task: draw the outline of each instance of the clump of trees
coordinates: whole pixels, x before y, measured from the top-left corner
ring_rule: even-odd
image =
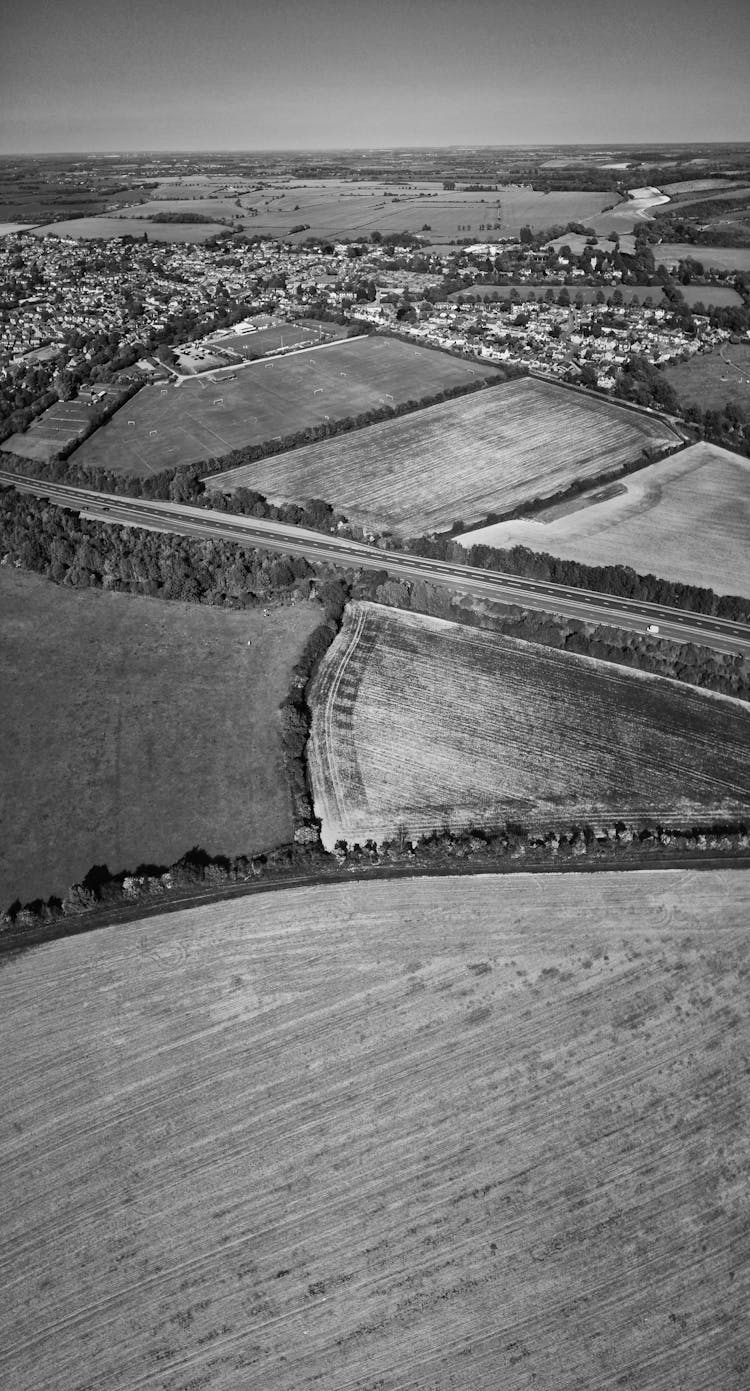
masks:
[[[320,569],[303,558],[248,548],[229,541],[203,541],[82,518],[76,513],[9,488],[0,491],[0,554],[8,561],[74,588],[100,588],[174,600],[240,609],[308,594]]]

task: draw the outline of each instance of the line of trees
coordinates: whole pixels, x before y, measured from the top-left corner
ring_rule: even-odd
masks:
[[[544,869],[585,856],[604,865],[624,865],[683,854],[688,865],[705,854],[725,856],[728,862],[747,851],[750,840],[745,823],[669,826],[644,820],[634,823],[616,822],[597,830],[586,824],[560,824],[535,830],[510,822],[494,830],[470,828],[455,833],[443,828],[412,843],[407,825],[398,826],[394,839],[379,845],[338,842],[332,855],[325,851],[317,838],[286,844],[258,857],[211,855],[196,845],[170,867],[142,863],[133,870],[111,872],[106,865],[93,865],[83,880],[70,886],[62,895],[23,903],[17,898],[0,917],[0,942],[15,950],[20,945],[75,934],[140,905],[152,910],[176,895],[227,890],[250,883],[277,882],[302,875],[318,879],[339,878],[342,868],[359,870],[361,874],[391,866],[415,868],[419,873],[455,873],[462,865],[466,870],[496,872],[509,862],[523,861],[526,867]]]
[[[466,548],[453,541],[449,535],[412,538],[406,542],[406,549],[413,554],[467,565],[492,572],[500,572],[648,603],[658,604],[740,622],[750,622],[750,599],[729,595],[718,595],[711,589],[664,579],[651,574],[642,575],[625,565],[594,566],[517,546],[507,549],[500,549],[481,544]]]
[[[81,518],[79,514],[9,488],[0,491],[0,553],[5,560],[72,588],[99,588],[167,599],[240,609],[309,595],[317,576],[326,569],[302,558],[248,548],[229,541],[205,541]]]
[[[477,379],[396,404],[375,407],[355,415],[318,423],[283,436],[243,446],[219,457],[211,457],[201,462],[167,468],[154,475],[138,477],[114,469],[86,466],[78,462],[74,453],[68,459],[58,456],[50,460],[30,460],[9,452],[4,455],[4,466],[9,470],[35,478],[88,487],[129,497],[142,497],[147,499],[200,502],[204,492],[200,478],[236,468],[297,448],[352,432],[373,424],[398,417],[502,383],[508,377],[499,371],[486,379]],[[216,493],[211,493],[207,505],[216,506]]]

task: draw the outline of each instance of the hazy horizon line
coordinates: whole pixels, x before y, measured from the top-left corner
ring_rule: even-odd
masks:
[[[94,149],[87,147],[65,150],[34,150],[0,151],[0,158],[23,158],[93,156],[114,157],[128,155],[233,155],[308,154],[405,153],[432,151],[445,152],[456,151],[561,150],[600,150],[604,153],[633,149],[644,150],[705,148],[750,147],[750,140],[739,137],[735,139],[711,140],[673,140],[573,141],[536,141],[532,142],[431,144],[337,145],[306,146],[300,145],[218,147],[171,146]]]

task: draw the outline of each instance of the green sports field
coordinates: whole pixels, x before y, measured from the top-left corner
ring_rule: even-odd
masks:
[[[412,400],[417,401],[448,388],[504,376],[499,369],[386,337],[362,337],[311,349],[173,385],[146,386],[76,450],[71,458],[87,468],[104,468],[143,478],[173,466],[220,457],[241,446],[263,443],[321,423]]]

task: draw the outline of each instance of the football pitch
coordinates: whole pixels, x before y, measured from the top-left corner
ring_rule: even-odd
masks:
[[[174,466],[223,457],[234,449],[285,437],[312,426],[411,400],[416,401],[451,387],[504,377],[499,369],[391,338],[373,336],[336,342],[284,356],[173,385],[147,385],[74,452],[72,460],[88,469],[102,468],[143,478]]]

